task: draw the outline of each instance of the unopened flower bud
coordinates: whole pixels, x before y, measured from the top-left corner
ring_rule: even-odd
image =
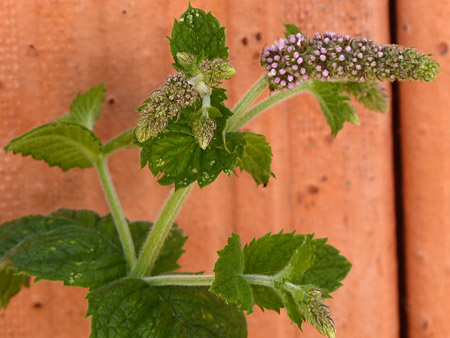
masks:
[[[197,64],[197,60],[195,56],[191,54],[184,52],[180,52],[176,54],[176,56],[177,62],[182,66],[184,70],[188,71],[191,75],[196,75],[199,71]]]
[[[204,81],[208,86],[212,87],[216,87],[221,84],[223,80],[231,78],[236,72],[233,66],[229,62],[219,58],[217,58],[212,61],[208,60],[204,60],[199,66],[201,72],[204,76]]]
[[[197,141],[202,149],[206,149],[214,136],[214,132],[216,128],[216,120],[212,119],[203,116],[196,120],[192,124],[192,129],[195,137]]]

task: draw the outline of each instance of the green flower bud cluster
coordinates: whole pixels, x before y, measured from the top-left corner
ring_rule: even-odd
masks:
[[[322,34],[316,33],[311,39],[305,39],[302,34],[291,35],[286,39],[281,39],[274,44],[264,49],[261,58],[261,65],[267,69],[271,89],[292,89],[302,81],[313,79],[327,81],[335,79],[343,79],[355,81],[378,80],[418,80],[429,81],[434,80],[440,71],[439,64],[428,55],[424,55],[413,48],[407,48],[396,45],[380,45],[370,40],[363,38],[351,38],[347,35],[342,35],[326,32]]]
[[[306,310],[303,314],[307,322],[314,326],[320,333],[328,337],[333,338],[336,336],[335,324],[331,313],[330,308],[322,299],[322,292],[318,289],[311,289],[308,293],[308,297],[310,298],[310,302],[306,305]]]
[[[153,91],[150,96],[138,110],[142,117],[137,121],[136,136],[139,142],[143,142],[158,135],[167,125],[170,119],[180,115],[181,109],[193,105],[200,95],[196,89],[188,82],[187,73],[179,72],[169,76],[167,82],[159,88]]]
[[[193,133],[201,148],[205,149],[212,140],[216,126],[216,121],[209,115],[210,107],[210,97],[212,88],[216,87],[221,84],[223,80],[231,78],[235,74],[235,70],[229,62],[219,58],[212,60],[205,59],[198,64],[197,58],[191,54],[182,52],[176,55],[178,66],[184,70],[169,76],[167,82],[159,88],[153,91],[150,96],[138,110],[141,116],[137,123],[135,131],[136,136],[139,142],[143,142],[158,135],[168,124],[170,119],[174,118],[175,116],[179,117],[182,109],[193,105],[197,99],[202,98],[202,109],[189,117]]]

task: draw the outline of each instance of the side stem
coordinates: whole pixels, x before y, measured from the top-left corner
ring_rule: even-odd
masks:
[[[136,254],[134,244],[128,224],[125,217],[120,203],[112,181],[110,175],[106,159],[102,157],[97,161],[96,166],[101,183],[112,214],[113,218],[124,252],[130,271],[135,266],[136,260]]]
[[[189,194],[194,184],[191,184],[190,186],[176,190],[171,193],[160,214],[153,226],[144,244],[143,245],[136,264],[134,268],[131,272],[131,276],[136,277],[142,277],[150,274],[161,249],[168,235],[174,221],[184,201]]]
[[[232,124],[229,124],[228,131],[236,131],[251,120],[273,106],[283,101],[304,91],[308,90],[311,84],[310,82],[304,82],[293,90],[288,90],[276,93],[265,99],[256,105],[245,113],[238,116],[234,119]]]
[[[177,285],[184,286],[210,286],[214,282],[215,276],[213,275],[184,274],[183,274],[178,275],[166,275],[146,277],[143,278],[144,281],[153,286]],[[273,287],[275,278],[273,276],[261,275],[245,274],[240,276],[245,279],[249,284],[260,285],[264,286]]]
[[[233,109],[233,115],[229,119],[227,125],[227,129],[229,131],[238,129],[240,127],[236,127],[236,123],[247,108],[253,103],[255,99],[259,97],[262,92],[268,87],[268,79],[265,73],[260,79],[258,79],[242,98]]]

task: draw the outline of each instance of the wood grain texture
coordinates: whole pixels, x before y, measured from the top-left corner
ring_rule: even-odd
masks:
[[[448,315],[450,311],[450,248],[449,244],[450,238],[450,116],[449,112],[450,100],[450,83],[449,54],[450,34],[448,20],[450,13],[450,1],[430,1],[418,0],[413,2],[398,0],[398,37],[401,44],[417,47],[421,51],[434,54],[434,58],[441,64],[441,72],[436,82],[419,84],[405,83],[400,85],[400,111],[403,169],[403,185],[406,261],[408,326],[410,338],[445,337],[450,330]]]
[[[328,237],[331,244],[341,249],[355,266],[332,301],[339,336],[347,338],[398,337],[392,150],[390,118],[359,108],[362,126],[348,126],[333,140],[318,105],[312,97],[305,95],[284,103],[251,122],[245,129],[265,134],[271,143],[274,155],[273,170],[277,177],[267,188],[257,187],[246,173],[220,177],[218,181],[202,190],[195,188],[177,220],[190,237],[186,246],[187,252],[181,259],[183,270],[211,272],[219,250],[232,232],[238,232],[245,243],[270,231],[315,232],[317,237]],[[152,89],[160,85],[171,71],[169,48],[164,36],[170,33],[173,17],[178,17],[184,10],[187,1],[135,1],[3,0],[0,4],[0,96],[2,128],[1,144],[66,111],[75,94],[105,80],[108,91],[103,113],[97,124],[98,133],[104,141],[135,123],[137,116],[134,110]],[[324,30],[363,35],[384,43],[389,41],[388,0],[323,0],[195,1],[191,5],[211,10],[227,28],[232,63],[237,69],[237,76],[226,85],[233,104],[260,75],[259,55],[263,47],[282,35],[281,20],[298,24],[308,34]],[[61,207],[92,208],[102,214],[108,211],[94,171],[73,169],[64,175],[58,168],[48,168],[46,164],[10,154],[0,156],[0,217],[3,221],[27,214],[46,213]],[[40,282],[13,299],[8,310],[0,312],[0,331],[3,337],[87,337],[89,330],[89,320],[81,318],[86,308],[83,290],[63,287],[57,283]],[[114,155],[110,162],[113,178],[129,219],[155,219],[169,190],[156,184],[147,169],[138,170],[138,152],[134,150]],[[250,337],[320,337],[307,325],[302,335],[286,316],[258,310],[248,318]]]

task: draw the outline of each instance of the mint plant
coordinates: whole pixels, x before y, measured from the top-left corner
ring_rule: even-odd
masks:
[[[10,299],[29,283],[29,278],[63,281],[65,285],[89,288],[87,316],[92,316],[91,338],[114,337],[247,337],[247,330],[244,312],[251,314],[255,306],[279,312],[284,307],[289,317],[299,328],[307,321],[326,337],[335,337],[335,327],[330,308],[325,301],[339,287],[352,266],[327,240],[308,234],[283,233],[269,234],[243,245],[238,234],[231,234],[225,247],[219,251],[213,274],[175,272],[187,238],[173,221],[195,183],[202,187],[210,184],[223,172],[228,175],[238,168],[249,173],[257,184],[265,185],[273,176],[271,169],[272,150],[264,135],[239,131],[243,125],[274,105],[297,94],[308,92],[316,96],[334,137],[346,122],[360,124],[350,96],[374,111],[385,112],[388,108],[388,98],[378,80],[434,80],[439,71],[439,64],[414,49],[391,45],[379,45],[369,40],[331,33],[317,34],[308,39],[295,25],[286,24],[286,36],[263,50],[260,60],[265,72],[232,110],[227,107],[227,94],[219,85],[234,75],[235,71],[229,60],[224,28],[212,14],[190,6],[179,20],[175,20],[169,41],[176,71],[158,88],[154,90],[138,109],[140,116],[135,129],[126,131],[105,144],[92,132],[103,102],[105,89],[102,83],[74,99],[68,114],[10,141],[5,150],[42,160],[65,171],[75,167],[96,169],[112,213],[101,217],[95,211],[60,209],[48,215],[27,216],[3,224],[0,228],[0,307],[6,307]],[[148,166],[160,185],[175,185],[156,222],[130,221],[125,217],[108,170],[107,159],[114,152],[136,146],[140,148],[141,167]],[[251,106],[267,87],[273,94]]]

